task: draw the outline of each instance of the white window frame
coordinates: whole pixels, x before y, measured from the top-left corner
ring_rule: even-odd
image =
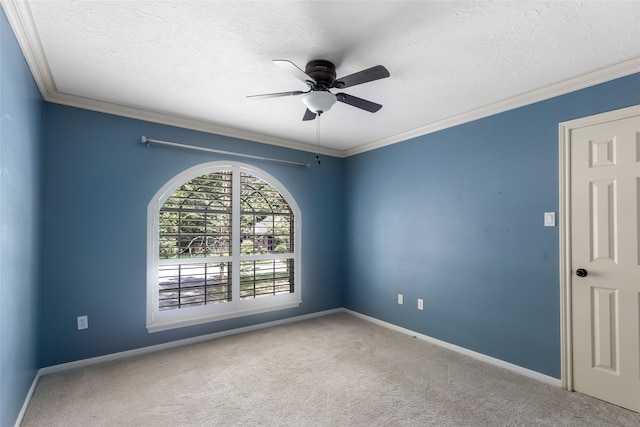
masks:
[[[215,161],[194,166],[173,177],[153,196],[147,207],[147,312],[146,327],[149,332],[155,332],[272,311],[298,307],[302,301],[301,293],[301,215],[299,207],[285,186],[272,176],[264,171],[253,166],[233,161]],[[238,297],[239,293],[234,288],[233,299],[228,302],[169,310],[159,310],[159,213],[166,200],[181,186],[190,180],[206,174],[221,171],[233,171],[232,228],[232,256],[228,258],[232,263],[233,281],[239,280],[240,261],[246,260],[240,254],[240,173],[247,173],[263,180],[277,190],[289,205],[294,216],[294,289],[292,293],[273,295],[267,297],[244,299]],[[274,259],[283,254],[273,255]],[[201,262],[206,262],[204,257]]]

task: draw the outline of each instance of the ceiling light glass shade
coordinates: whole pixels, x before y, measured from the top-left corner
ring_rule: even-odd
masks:
[[[304,94],[302,97],[302,100],[309,110],[315,113],[323,113],[329,110],[337,100],[335,95],[327,91],[315,91]]]

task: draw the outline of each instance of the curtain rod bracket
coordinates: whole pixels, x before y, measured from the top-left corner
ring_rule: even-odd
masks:
[[[145,143],[147,147],[150,147],[150,141],[148,137],[144,136],[145,135],[141,136],[141,141],[144,145]]]

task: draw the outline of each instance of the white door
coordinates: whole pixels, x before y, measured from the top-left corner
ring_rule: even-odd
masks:
[[[640,412],[640,169],[640,116],[628,118],[571,130],[571,224],[570,228],[571,262],[571,281],[573,384],[575,390],[630,409]]]

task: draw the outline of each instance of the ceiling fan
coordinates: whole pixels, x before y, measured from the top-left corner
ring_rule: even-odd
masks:
[[[344,93],[333,94],[330,89],[341,89],[384,78],[389,77],[390,73],[384,66],[378,65],[344,77],[337,79],[335,65],[327,60],[313,60],[307,64],[304,71],[288,60],[273,60],[275,64],[281,68],[290,72],[309,87],[309,91],[294,91],[247,96],[250,98],[270,98],[288,96],[297,96],[302,95],[302,101],[308,107],[303,117],[304,121],[315,119],[319,115],[329,110],[337,100],[338,101],[374,113],[381,109],[382,105]]]

